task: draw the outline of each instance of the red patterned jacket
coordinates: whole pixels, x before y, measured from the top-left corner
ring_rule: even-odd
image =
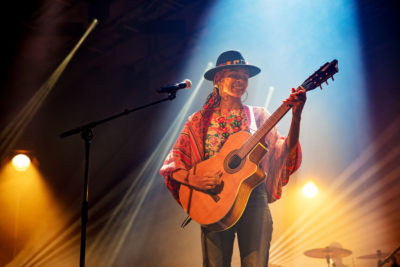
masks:
[[[194,164],[204,160],[204,137],[207,132],[209,122],[202,120],[201,112],[197,112],[189,117],[169,154],[168,154],[160,171],[160,175],[164,177],[166,185],[176,200],[179,204],[179,191],[180,183],[174,180],[171,176],[173,172],[181,169],[190,170]],[[268,198],[270,203],[275,201],[281,197],[282,187],[288,183],[290,175],[299,168],[301,161],[301,148],[299,143],[295,153],[289,156],[286,147],[286,138],[280,136],[275,126],[266,136],[266,140],[269,150],[265,157],[262,160],[261,165],[266,175],[265,181]],[[269,117],[269,113],[263,108],[259,107],[244,106],[247,116],[248,124],[252,126],[250,112],[252,108],[257,128]]]

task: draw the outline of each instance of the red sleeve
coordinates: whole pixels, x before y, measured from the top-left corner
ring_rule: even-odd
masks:
[[[266,178],[265,182],[268,195],[268,199],[270,203],[280,199],[282,192],[282,187],[288,183],[291,174],[292,174],[298,169],[301,163],[301,147],[299,143],[298,144],[295,152],[290,154],[287,152],[286,145],[286,141],[287,139],[283,137],[279,137],[276,143],[269,146],[269,151],[267,155],[264,159],[263,166],[266,173]]]
[[[266,136],[266,141],[269,150],[261,162],[261,165],[266,175],[265,182],[269,202],[271,203],[279,199],[282,193],[282,187],[288,183],[290,175],[294,173],[299,167],[301,163],[301,147],[299,143],[295,152],[291,154],[288,153],[286,146],[286,138],[280,136],[275,126]],[[258,126],[260,126],[269,116],[268,112],[264,109],[262,109],[255,113]]]
[[[179,197],[179,193],[180,183],[171,178],[172,173],[177,170],[182,169],[189,170],[191,167],[191,158],[190,141],[188,123],[186,123],[171,150],[167,156],[160,170],[161,177],[163,176],[167,187],[171,192],[176,201],[180,204]]]

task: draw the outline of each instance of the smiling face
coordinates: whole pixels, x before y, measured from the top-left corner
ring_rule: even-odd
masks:
[[[221,96],[221,98],[231,97],[240,99],[241,97],[245,92],[247,88],[248,84],[248,79],[249,75],[247,73],[244,69],[237,69],[233,70],[225,70],[222,76],[217,83],[219,88],[219,92]]]

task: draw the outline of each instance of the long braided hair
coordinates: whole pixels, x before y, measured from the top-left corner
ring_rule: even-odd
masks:
[[[223,70],[215,74],[214,79],[214,86],[213,90],[208,96],[200,112],[202,116],[201,121],[201,125],[203,132],[203,140],[204,142],[207,132],[210,122],[211,116],[213,113],[214,109],[218,107],[219,106],[221,101],[221,97],[219,91],[218,83],[221,78],[223,77],[225,70]]]
[[[208,96],[201,110],[201,114],[204,116],[208,113],[213,111],[216,107],[218,107],[221,101],[221,96],[220,96],[218,83],[219,81],[223,76],[226,70],[222,70],[222,71],[216,73],[214,77],[214,86],[213,90]]]

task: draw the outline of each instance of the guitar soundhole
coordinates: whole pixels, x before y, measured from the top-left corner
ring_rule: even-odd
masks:
[[[226,157],[224,163],[224,168],[226,172],[231,174],[239,171],[244,163],[245,161],[245,159],[241,159],[237,154],[237,150],[233,151],[231,151]]]
[[[240,166],[241,160],[241,158],[236,154],[232,156],[229,161],[228,165],[230,169],[235,169]]]

